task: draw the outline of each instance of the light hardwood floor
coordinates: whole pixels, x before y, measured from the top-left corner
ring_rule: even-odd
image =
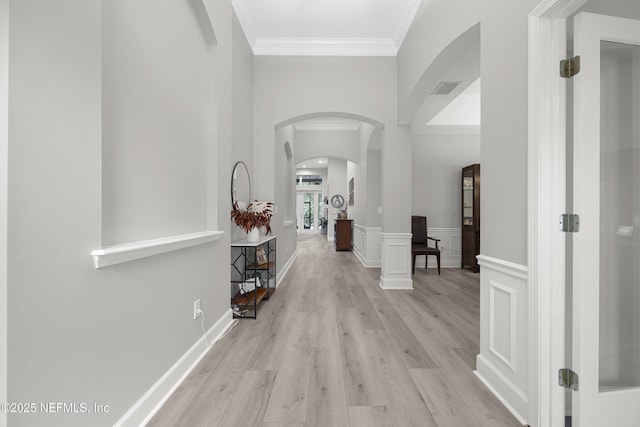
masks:
[[[351,252],[335,252],[325,236],[298,242],[298,257],[273,297],[260,305],[257,320],[244,319],[214,346],[150,422],[148,426],[297,427],[391,427],[425,426],[490,427],[521,426],[474,375],[475,357],[479,350],[479,276],[467,270],[443,269],[441,277],[435,269],[416,269],[413,291],[383,291],[378,285],[380,269],[364,269]]]

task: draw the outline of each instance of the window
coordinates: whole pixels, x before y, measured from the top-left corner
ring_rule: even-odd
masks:
[[[296,180],[296,185],[314,185],[318,186],[323,184],[323,177],[318,175],[297,175]]]

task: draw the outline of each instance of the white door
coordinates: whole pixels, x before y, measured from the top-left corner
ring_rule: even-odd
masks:
[[[304,231],[304,193],[300,192],[296,192],[296,210],[297,228],[298,232]]]
[[[573,393],[573,427],[640,426],[640,21],[583,13],[574,18],[575,54],[580,56],[581,70],[574,78],[574,143],[573,210],[580,215],[580,230],[573,235],[573,369],[579,376],[579,390]]]

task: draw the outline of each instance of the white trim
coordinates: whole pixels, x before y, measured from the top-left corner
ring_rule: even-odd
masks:
[[[205,334],[212,344],[206,347],[205,335],[201,336],[182,357],[175,362],[153,385],[114,425],[114,427],[121,427],[146,425],[166,401],[213,346],[233,324],[232,312],[230,308]]]
[[[379,286],[384,290],[413,290],[413,283],[411,279],[388,279],[381,276],[379,283]]]
[[[257,38],[253,46],[254,55],[266,55],[307,56],[396,56],[398,49],[393,39],[378,38],[317,39],[313,38],[300,39],[292,38],[266,38]]]
[[[383,238],[392,239],[396,238],[400,239],[404,239],[408,238],[411,239],[412,235],[412,233],[384,233],[384,232],[380,234]]]
[[[283,222],[283,226],[285,227],[289,227],[296,224],[296,220],[294,219],[289,219],[291,220],[286,220]]]
[[[388,259],[391,260],[391,252],[397,253],[400,251],[406,254],[407,244],[405,243],[389,243],[387,246],[387,250],[386,254],[388,255]],[[408,274],[408,268],[406,263],[398,264],[396,269],[392,269],[393,265],[390,261],[387,265],[388,265],[388,273],[393,274]]]
[[[139,259],[211,242],[220,239],[224,233],[223,231],[207,231],[148,240],[133,242],[104,247],[91,252],[94,262],[95,268],[99,269]]]
[[[297,258],[298,250],[296,249],[292,255],[289,258],[285,264],[282,268],[280,273],[277,273],[276,288],[277,288],[286,275],[296,259]]]
[[[515,289],[506,286],[493,280],[489,280],[489,351],[511,369],[516,374],[517,348],[516,346],[517,340],[516,334],[517,330],[517,295]],[[495,302],[495,291],[497,290],[509,296],[509,315],[510,319],[509,330],[509,356],[502,354],[495,346],[495,330],[496,324],[495,315],[496,311]]]
[[[519,278],[527,280],[528,275],[528,271],[527,267],[522,265],[483,255],[478,255],[477,259],[480,266],[485,266],[493,270],[497,271]]]
[[[528,305],[527,267],[518,264],[482,255],[477,258],[481,264],[480,287],[480,353],[478,357],[477,370],[487,383],[491,385],[491,390],[496,390],[499,397],[515,410],[520,418],[526,420],[533,426],[538,426],[530,421],[529,394],[530,389],[529,376],[532,368],[529,354],[537,350],[529,347],[529,335],[530,331]],[[492,288],[501,290],[509,294],[511,299],[509,306],[495,304]],[[494,346],[498,333],[508,346],[508,351],[504,348],[500,351]],[[498,319],[503,322],[509,322],[509,326],[499,324]]]
[[[377,268],[381,267],[381,259],[374,259],[376,260],[367,259],[363,253],[354,247],[354,251],[353,252],[356,257],[365,268]]]
[[[565,211],[566,92],[564,80],[558,77],[558,63],[566,54],[566,18],[583,5],[588,0],[544,0],[529,14],[528,109],[528,240],[529,294],[528,298],[530,362],[529,377],[529,418],[532,426],[564,427],[565,392],[555,384],[558,368],[564,366],[565,322],[565,248],[562,234],[558,232],[557,218]]]
[[[480,355],[478,355],[476,361],[478,367],[477,370],[473,371],[476,376],[511,413],[521,424],[525,425],[527,422],[525,418],[512,406],[508,402],[503,396],[503,394],[492,385],[492,383],[505,384],[509,387],[509,391],[515,395],[526,405],[527,401],[527,398],[522,391],[511,382],[498,370],[491,366],[487,359]],[[498,378],[498,381],[489,382],[485,376],[494,376]]]
[[[385,233],[381,233],[382,251],[382,258],[381,275],[379,285],[384,289],[413,289],[413,283],[411,275],[411,233]],[[391,248],[393,252],[401,256],[396,259],[392,259]]]
[[[358,259],[365,268],[377,268],[381,267],[382,263],[381,257],[382,247],[381,235],[382,229],[381,227],[366,227],[358,224],[354,224],[353,251]]]

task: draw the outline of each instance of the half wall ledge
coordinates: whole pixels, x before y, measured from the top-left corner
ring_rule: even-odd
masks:
[[[207,243],[218,240],[224,235],[224,231],[204,231],[161,238],[127,243],[109,246],[94,250],[91,254],[96,269],[103,268],[139,259]]]

